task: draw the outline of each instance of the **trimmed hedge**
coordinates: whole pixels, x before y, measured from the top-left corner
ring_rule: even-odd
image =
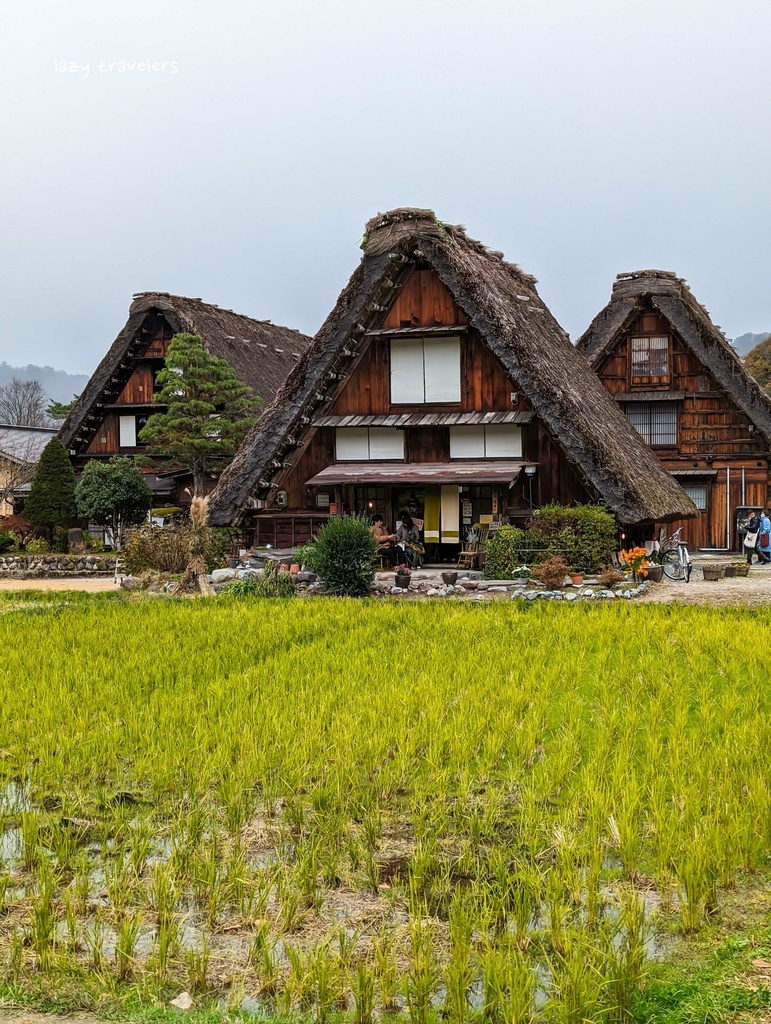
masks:
[[[551,503],[536,512],[526,532],[514,526],[502,526],[491,535],[487,545],[484,574],[487,579],[514,579],[516,567],[537,564],[557,555],[561,555],[570,568],[585,572],[596,572],[612,561],[612,557],[617,548],[617,524],[614,516],[605,509],[594,505],[564,506]]]

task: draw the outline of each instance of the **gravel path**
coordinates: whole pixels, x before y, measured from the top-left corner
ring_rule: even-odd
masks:
[[[671,603],[676,602],[684,604],[722,607],[735,606],[756,607],[771,604],[771,566],[753,564],[748,577],[733,577],[711,582],[704,581],[701,569],[702,565],[711,563],[696,561],[690,583],[670,581],[666,579],[650,588],[646,594],[637,600],[642,602]]]

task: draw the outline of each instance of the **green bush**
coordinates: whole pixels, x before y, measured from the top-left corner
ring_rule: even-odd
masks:
[[[314,569],[324,583],[328,594],[347,596],[364,596],[368,594],[374,580],[374,569],[377,546],[367,518],[357,515],[333,516],[320,530],[315,540],[312,561]]]
[[[295,581],[292,575],[286,572],[279,572],[277,564],[268,561],[260,578],[249,580],[241,580],[228,584],[223,591],[226,596],[239,599],[248,598],[283,597],[292,597],[295,593]]]
[[[0,554],[8,551],[15,546],[16,540],[12,533],[0,532]]]
[[[514,570],[528,561],[526,535],[524,531],[514,526],[505,525],[499,527],[490,537],[487,543],[484,570],[485,579],[509,579],[514,578],[515,574]]]
[[[530,560],[534,562],[542,561],[554,554],[560,554],[571,568],[589,572],[597,572],[603,565],[612,561],[613,554],[617,548],[617,526],[614,516],[604,508],[592,505],[564,506],[554,504],[544,506],[535,514],[527,534],[527,545],[530,552]]]

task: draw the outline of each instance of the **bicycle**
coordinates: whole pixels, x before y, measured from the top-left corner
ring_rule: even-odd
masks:
[[[683,528],[679,528],[672,536],[664,539],[659,548],[659,559],[665,575],[674,581],[682,581],[689,582],[692,570],[692,561],[687,543],[679,538]]]

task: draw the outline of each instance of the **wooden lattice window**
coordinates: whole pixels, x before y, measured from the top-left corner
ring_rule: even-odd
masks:
[[[677,405],[672,402],[635,402],[626,404],[624,411],[630,422],[646,442],[652,446],[668,447],[677,446]]]
[[[631,367],[632,377],[659,378],[669,377],[669,336],[639,336],[631,338]]]

